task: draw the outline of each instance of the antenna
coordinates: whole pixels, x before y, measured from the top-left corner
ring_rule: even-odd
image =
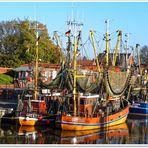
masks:
[[[71,16],[72,14],[71,18],[71,21],[75,20],[74,19],[74,11],[73,13],[74,9],[74,3],[72,1],[72,9]]]
[[[34,17],[36,21],[37,15],[36,10],[36,6],[34,6]]]
[[[68,24],[69,28],[71,28],[72,33],[76,35],[75,32],[76,34],[76,27],[78,27],[78,30],[81,30],[81,28],[83,25],[83,23],[78,23],[74,20],[72,21],[67,21],[67,26]]]
[[[126,65],[128,65],[127,61],[128,63],[128,58],[129,46],[129,33],[127,33],[125,34],[126,40],[125,39],[126,47]]]
[[[109,19],[107,19],[106,21],[105,19],[106,27],[106,33],[109,33]]]

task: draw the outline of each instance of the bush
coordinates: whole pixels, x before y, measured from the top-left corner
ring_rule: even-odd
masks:
[[[0,74],[0,84],[12,84],[13,82],[13,78],[11,76],[4,74]]]

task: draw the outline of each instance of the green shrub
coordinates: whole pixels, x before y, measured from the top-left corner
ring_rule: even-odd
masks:
[[[12,84],[13,82],[13,78],[11,76],[4,74],[0,74],[0,84]]]

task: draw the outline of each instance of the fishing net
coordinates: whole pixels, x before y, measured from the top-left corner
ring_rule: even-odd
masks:
[[[127,71],[117,71],[119,72],[109,70],[105,72],[105,76],[106,86],[108,92],[110,96],[122,96],[126,89],[130,83],[131,78],[131,74],[126,72]]]

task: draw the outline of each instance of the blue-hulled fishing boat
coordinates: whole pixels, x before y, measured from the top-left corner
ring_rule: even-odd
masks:
[[[130,111],[130,114],[138,115],[143,116],[148,116],[148,103],[143,102],[143,103],[136,102],[132,104],[129,111]]]

